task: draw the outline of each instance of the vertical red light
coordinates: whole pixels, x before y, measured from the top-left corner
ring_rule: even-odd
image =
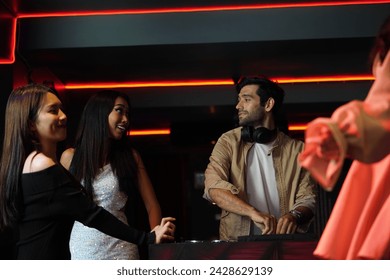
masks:
[[[0,64],[10,64],[14,63],[15,59],[15,54],[14,56],[15,51],[16,37],[16,31],[17,19],[8,14],[7,15],[4,11],[0,11],[0,36],[1,40],[0,41]]]

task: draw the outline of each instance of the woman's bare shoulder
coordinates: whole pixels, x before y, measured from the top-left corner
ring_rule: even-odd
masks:
[[[65,168],[69,170],[70,165],[74,154],[75,149],[73,148],[67,148],[62,154],[60,160],[61,165],[65,167]]]
[[[32,152],[27,158],[24,165],[23,169],[23,173],[29,173],[41,171],[50,167],[56,164],[56,162],[51,158],[42,153]]]

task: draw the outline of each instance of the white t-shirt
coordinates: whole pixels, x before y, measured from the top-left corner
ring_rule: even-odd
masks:
[[[255,143],[249,151],[247,161],[246,187],[249,203],[259,211],[273,215],[278,219],[280,216],[279,196],[276,181],[272,155],[273,142],[265,144]],[[261,230],[252,223],[251,230],[251,234],[261,234]]]

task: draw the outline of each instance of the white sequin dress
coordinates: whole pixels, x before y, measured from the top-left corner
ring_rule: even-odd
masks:
[[[70,244],[71,259],[88,260],[108,260],[119,259],[124,260],[135,259],[139,259],[138,245],[134,244],[111,237],[95,229],[87,227],[76,221],[71,232]],[[128,196],[119,190],[119,186],[118,181],[109,164],[102,168],[101,172],[94,181],[93,185],[95,196],[95,202],[117,217],[118,219],[127,224],[127,219],[124,211]]]

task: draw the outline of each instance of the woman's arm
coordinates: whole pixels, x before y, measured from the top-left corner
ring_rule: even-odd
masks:
[[[153,186],[149,177],[146,170],[141,157],[137,151],[133,150],[134,157],[137,163],[138,173],[138,183],[139,191],[146,209],[148,214],[149,220],[149,224],[151,229],[160,224],[162,217],[160,205],[155,194]]]

